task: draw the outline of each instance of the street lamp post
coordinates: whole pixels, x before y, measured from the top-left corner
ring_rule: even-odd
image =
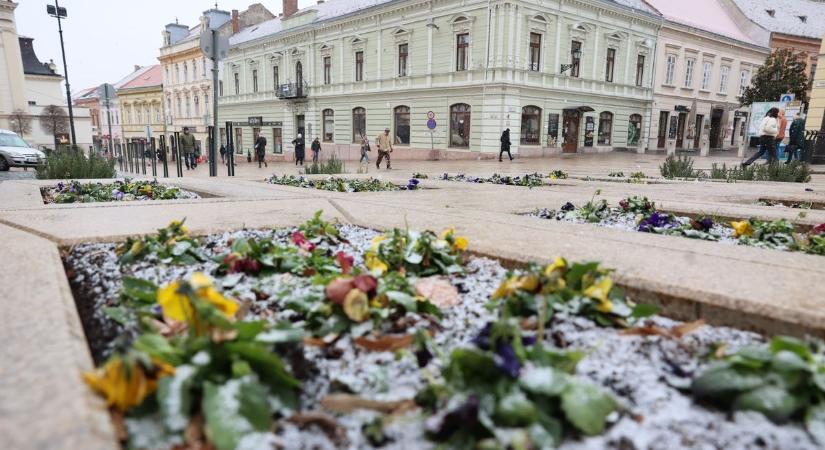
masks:
[[[55,5],[47,5],[47,14],[57,19],[59,32],[62,56],[63,60],[67,99],[71,136],[71,142],[73,145],[77,145],[75,130],[72,101],[67,66],[63,36],[61,19],[65,19],[67,16],[66,8],[60,7],[57,0],[55,0]]]
[[[568,70],[576,66],[579,62],[581,60],[582,52],[580,49],[577,49],[571,52],[573,63],[569,64],[562,64],[560,70],[561,75]]]

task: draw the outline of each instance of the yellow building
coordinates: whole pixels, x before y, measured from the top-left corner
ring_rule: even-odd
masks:
[[[159,64],[138,69],[142,72],[117,89],[122,120],[123,135],[125,140],[129,142],[139,141],[147,138],[146,126],[150,128],[152,137],[159,138],[165,131],[164,116],[162,71]]]
[[[815,77],[813,81],[813,87],[808,112],[808,116],[806,122],[806,128],[809,130],[825,130],[825,70],[820,70],[815,72]],[[819,60],[825,60],[825,36],[823,36],[822,44],[819,53]]]

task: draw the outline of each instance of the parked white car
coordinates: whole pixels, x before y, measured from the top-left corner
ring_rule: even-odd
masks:
[[[32,147],[15,132],[8,130],[0,129],[0,171],[8,171],[10,167],[36,167],[45,164],[46,159],[46,155],[42,152]]]

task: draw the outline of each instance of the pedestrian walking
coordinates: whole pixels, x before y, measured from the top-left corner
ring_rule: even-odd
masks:
[[[361,155],[359,163],[364,163],[368,165],[369,163],[369,154],[367,153],[371,151],[370,145],[368,140],[365,136],[361,135],[362,139],[361,148],[360,147]]]
[[[195,169],[195,164],[194,155],[196,143],[194,135],[190,134],[188,127],[183,127],[183,134],[179,136],[179,141],[182,153],[184,154],[184,159],[187,170]]]
[[[226,153],[226,149],[225,145],[222,144],[219,150],[221,161],[222,164],[225,164]]]
[[[790,127],[789,134],[789,141],[786,148],[788,155],[787,159],[785,163],[789,164],[793,159],[797,150],[799,150],[800,154],[798,158],[801,162],[802,158],[801,153],[805,143],[805,114],[799,112],[794,115],[794,119]]]
[[[296,138],[291,142],[294,146],[295,154],[295,164],[303,166],[305,153],[305,145],[304,140],[301,134],[299,133]]]
[[[775,148],[773,162],[778,162],[778,155],[777,155],[780,145],[785,137],[788,126],[788,122],[785,117],[785,109],[779,109],[777,118],[778,128],[778,132],[776,138]]]
[[[385,157],[387,162],[386,166],[387,170],[391,170],[391,164],[390,153],[393,151],[392,140],[389,135],[391,129],[386,128],[383,133],[379,134],[376,139],[376,144],[378,152],[378,156],[376,164],[376,168],[380,169],[381,162]]]
[[[315,163],[319,162],[319,154],[321,150],[321,145],[317,136],[313,141],[311,145],[311,149],[313,153],[312,159],[313,163]]]
[[[511,141],[510,140],[510,131],[508,127],[503,132],[500,138],[500,147],[499,162],[502,162],[502,157],[505,152],[508,154],[510,161],[511,159],[512,162],[513,158],[510,152]]]
[[[768,155],[768,163],[773,163],[776,159],[776,137],[779,133],[778,126],[779,124],[777,118],[779,114],[779,109],[774,107],[770,109],[762,120],[759,127],[760,143],[760,150],[741,165],[748,166],[764,154]]]
[[[256,154],[256,158],[260,169],[262,162],[265,167],[268,167],[267,163],[265,160],[265,155],[266,155],[265,151],[267,142],[265,137],[263,135],[259,135],[256,140],[254,146]]]

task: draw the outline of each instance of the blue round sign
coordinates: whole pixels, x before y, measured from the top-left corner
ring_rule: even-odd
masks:
[[[432,130],[436,128],[436,121],[433,119],[428,119],[427,124],[428,129]]]

